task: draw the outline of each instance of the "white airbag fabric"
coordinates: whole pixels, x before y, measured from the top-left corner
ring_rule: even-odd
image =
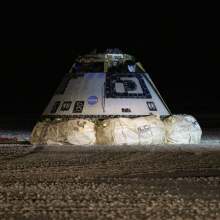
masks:
[[[199,144],[201,139],[202,131],[198,123],[194,117],[189,115],[172,115],[164,120],[164,122],[166,130],[166,143],[169,144]]]
[[[67,144],[80,145],[94,145],[96,142],[95,124],[92,122],[88,120],[81,119],[78,119],[74,120],[68,120],[68,121],[48,123],[42,122],[37,123],[37,124],[34,129],[31,136],[31,143],[34,144],[56,144],[61,145],[67,143]]]
[[[165,128],[163,123],[158,117],[154,116],[149,116],[145,117],[141,117],[132,119],[128,118],[122,118],[108,119],[103,121],[101,125],[97,126],[97,144],[120,145],[138,145],[159,144],[163,144],[165,141]]]

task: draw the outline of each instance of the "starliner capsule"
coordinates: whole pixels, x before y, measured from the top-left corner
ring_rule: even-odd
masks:
[[[43,114],[43,118],[92,118],[133,117],[153,115],[166,116],[170,115],[170,112],[166,104],[162,98],[155,85],[152,81],[149,75],[144,69],[140,62],[137,62],[133,56],[124,53],[117,49],[109,49],[104,53],[93,53],[78,57],[75,61],[69,72],[65,76],[45,110]]]
[[[93,53],[78,57],[60,84],[45,110],[42,117],[41,121],[36,124],[31,136],[31,144],[63,145],[68,144],[82,146],[105,145],[151,145],[168,143],[169,144],[195,144],[200,142],[202,132],[198,123],[194,117],[185,115],[172,115],[153,82],[150,77],[141,64],[132,56],[124,53],[117,49],[110,49],[103,53]]]

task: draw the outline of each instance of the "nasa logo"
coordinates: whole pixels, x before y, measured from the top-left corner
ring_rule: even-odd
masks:
[[[88,99],[88,103],[89,105],[93,105],[97,104],[98,100],[98,97],[96,96],[90,96]]]

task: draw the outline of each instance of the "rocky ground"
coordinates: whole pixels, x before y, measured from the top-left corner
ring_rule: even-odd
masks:
[[[153,219],[220,219],[220,145],[209,146],[205,145],[195,146],[164,146],[138,147],[99,147],[85,148],[68,146],[56,147],[38,146],[38,147],[18,145],[1,145],[0,150],[0,219],[144,219],[148,218]]]

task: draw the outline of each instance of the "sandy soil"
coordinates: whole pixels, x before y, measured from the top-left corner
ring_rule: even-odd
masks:
[[[34,147],[30,146],[23,146],[1,145],[0,150],[0,219],[95,219],[220,219],[220,150],[219,145],[210,147],[202,145],[197,147],[189,146],[153,146],[149,148],[139,147],[101,147],[85,148],[68,146],[60,147],[53,146],[49,147],[43,146]]]

